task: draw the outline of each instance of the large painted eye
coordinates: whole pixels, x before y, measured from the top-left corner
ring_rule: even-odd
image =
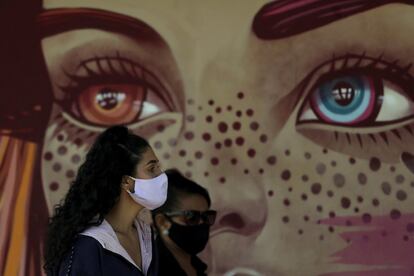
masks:
[[[404,119],[414,114],[414,106],[412,101],[401,87],[380,77],[361,74],[347,74],[331,77],[325,77],[315,85],[315,87],[305,101],[298,117],[298,123],[314,122],[355,127],[362,126],[371,126],[383,124]]]
[[[128,124],[134,121],[141,120],[151,116],[169,110],[165,102],[152,91],[141,85],[135,84],[107,84],[103,85],[94,85],[87,88],[82,91],[77,98],[75,103],[78,107],[79,113],[83,120],[93,124],[100,125]]]
[[[135,123],[147,118],[164,112],[168,112],[174,109],[171,98],[166,90],[156,76],[138,65],[130,62],[126,65],[124,59],[114,59],[106,61],[122,66],[134,69],[129,71],[124,70],[120,73],[114,70],[107,72],[101,69],[97,66],[99,72],[93,72],[86,63],[82,65],[84,70],[88,74],[81,76],[67,75],[73,80],[70,86],[62,88],[68,96],[61,103],[65,111],[78,120],[88,125],[101,126],[107,126],[117,124],[130,124]],[[91,63],[100,63],[99,59],[89,61]]]

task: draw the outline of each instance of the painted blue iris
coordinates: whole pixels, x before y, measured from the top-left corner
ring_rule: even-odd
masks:
[[[326,122],[332,122],[342,124],[353,124],[360,123],[372,117],[377,110],[376,106],[377,98],[380,93],[376,90],[372,80],[369,78],[362,76],[343,76],[326,81],[322,83],[316,89],[311,97],[311,106],[317,116],[322,120]]]

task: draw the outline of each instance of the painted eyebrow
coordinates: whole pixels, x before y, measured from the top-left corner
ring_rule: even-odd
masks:
[[[344,18],[359,13],[387,4],[394,3],[400,3],[410,5],[414,5],[413,0],[277,0],[263,6],[255,16],[252,27],[254,32],[258,38],[265,40],[281,39],[315,29]]]
[[[40,37],[45,37],[71,30],[88,29],[99,29],[107,31],[111,31],[128,35],[133,37],[138,35],[146,35],[159,37],[158,33],[145,23],[136,19],[125,15],[103,10],[84,8],[61,8],[57,9],[46,10],[39,14],[36,19],[37,31]]]

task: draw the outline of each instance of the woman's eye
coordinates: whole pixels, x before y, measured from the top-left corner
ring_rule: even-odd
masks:
[[[373,126],[402,120],[414,114],[414,105],[411,99],[407,95],[407,91],[400,87],[398,83],[394,83],[375,74],[349,74],[339,75],[337,74],[333,77],[325,76],[322,81],[317,82],[313,89],[305,101],[298,117],[298,123],[313,122],[354,127]]]
[[[104,126],[119,124],[131,124],[160,113],[173,110],[165,96],[166,91],[158,91],[164,88],[153,75],[141,68],[134,69],[131,61],[126,64],[124,59],[114,59],[106,61],[118,65],[116,68],[125,68],[127,65],[130,70],[124,70],[120,72],[113,70],[109,72],[102,70],[100,66],[95,66],[96,72],[92,71],[89,67],[88,63],[82,64],[84,71],[88,72],[88,75],[80,77],[69,75],[73,82],[70,86],[62,88],[69,96],[61,103],[65,111],[78,120],[89,125]],[[98,59],[88,62],[91,63],[97,63],[102,62]],[[115,65],[111,66],[115,69]]]

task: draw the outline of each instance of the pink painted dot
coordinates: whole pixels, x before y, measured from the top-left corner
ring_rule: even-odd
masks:
[[[254,112],[252,109],[248,109],[246,112],[246,115],[250,117],[253,116]]]
[[[276,164],[277,158],[276,160],[276,156],[270,156],[267,158],[267,162],[269,165],[273,165]]]
[[[225,183],[226,181],[227,180],[223,177],[220,177],[219,181],[221,182],[219,183]]]
[[[240,130],[241,128],[241,123],[239,122],[234,122],[232,126],[234,130]]]
[[[243,99],[244,97],[244,93],[243,92],[239,92],[237,95],[237,96],[239,99]]]
[[[244,143],[244,138],[242,137],[237,137],[235,141],[235,142],[238,146],[242,146]]]
[[[249,149],[247,153],[249,157],[253,158],[256,154],[256,151],[253,149]]]
[[[206,115],[206,121],[209,123],[213,121],[213,120],[212,116],[208,115],[207,117]]]
[[[203,155],[201,151],[196,151],[195,154],[195,158],[197,159],[201,159]]]
[[[194,133],[192,132],[186,132],[184,135],[184,137],[188,140],[192,140],[194,137]]]
[[[231,161],[231,162],[233,165],[237,164],[237,159],[236,158],[232,158]]]
[[[223,146],[222,145],[220,142],[216,142],[215,144],[215,148],[218,149],[219,149]]]
[[[224,141],[224,145],[227,147],[230,147],[232,144],[232,140],[228,138],[227,137]]]
[[[215,157],[213,158],[211,158],[211,164],[214,165],[218,165],[219,163],[219,159]]]
[[[228,127],[226,123],[222,122],[221,121],[218,125],[218,128],[221,133],[226,133],[228,129]]]
[[[264,134],[262,134],[259,139],[261,139],[259,140],[263,143],[266,143],[267,141],[267,136]]]
[[[251,130],[255,131],[259,128],[259,124],[256,122],[252,122],[250,125]]]
[[[241,117],[242,115],[242,113],[239,109],[236,113],[237,118],[238,117]]]
[[[180,156],[183,157],[186,155],[186,151],[184,150],[180,150],[179,153]]]
[[[221,113],[221,109],[222,111],[221,107],[217,107],[216,109],[216,113]]]
[[[208,133],[204,133],[202,136],[203,140],[208,141],[212,140],[211,139],[211,135]]]
[[[60,185],[56,182],[52,182],[49,186],[49,187],[51,191],[55,191],[58,190],[59,186]]]

